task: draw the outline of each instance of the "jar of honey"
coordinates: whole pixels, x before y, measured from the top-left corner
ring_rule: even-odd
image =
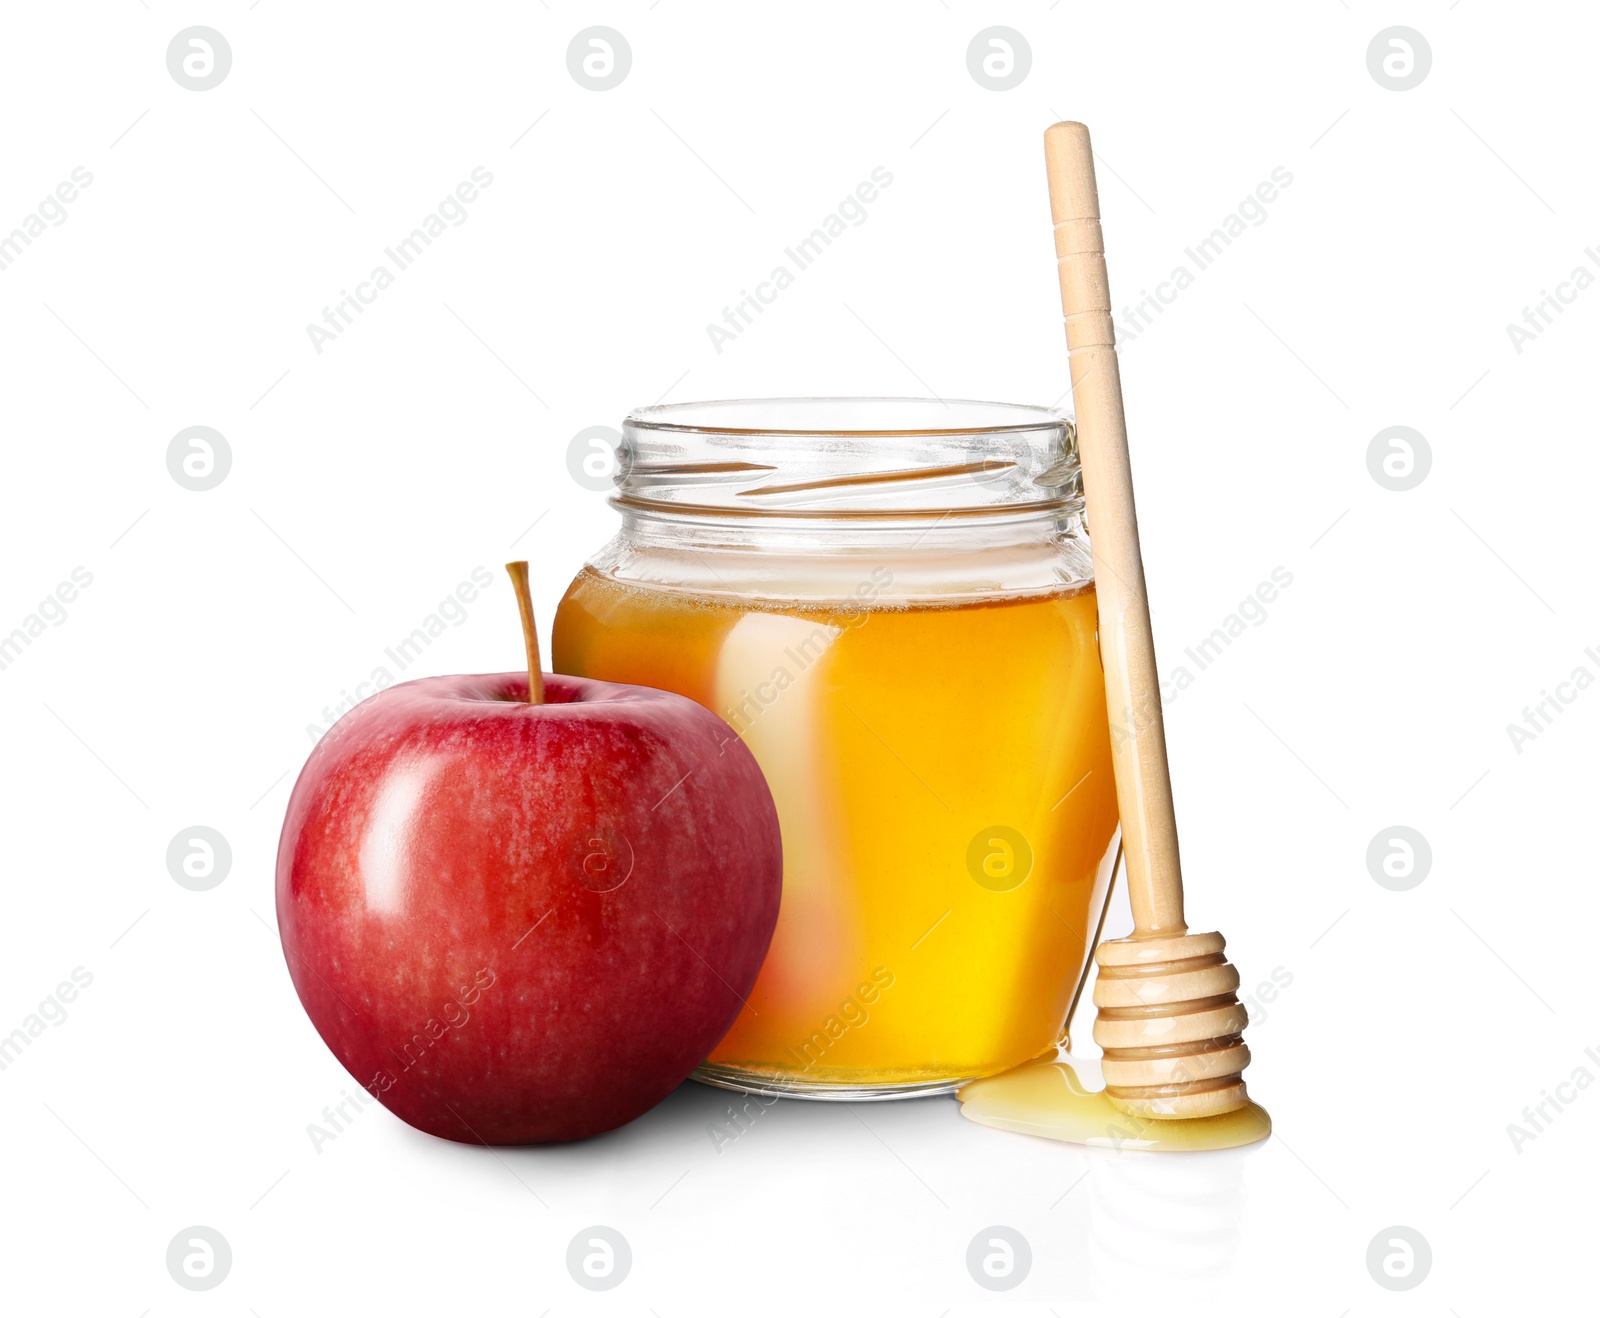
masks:
[[[862,1100],[940,1093],[1054,1050],[1084,979],[1113,873],[1118,821],[1075,437],[1070,420],[1048,409],[995,403],[884,398],[735,401],[645,407],[625,420],[616,484],[622,531],[584,567],[563,598],[553,628],[556,671],[677,691],[716,711],[761,764],[778,808],[784,857],[782,904],[770,951],[744,1009],[696,1077],[749,1092]]]

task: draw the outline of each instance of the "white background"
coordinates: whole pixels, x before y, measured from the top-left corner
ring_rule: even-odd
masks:
[[[1,233],[83,165],[94,181],[0,276],[5,502],[0,632],[10,631],[80,565],[94,580],[0,675],[7,849],[0,947],[0,1034],[18,1027],[80,965],[94,981],[0,1076],[6,1309],[119,1314],[901,1312],[933,1315],[1177,1294],[1263,1312],[1490,1314],[1541,1298],[1591,1305],[1592,1185],[1600,1095],[1589,1089],[1518,1149],[1506,1127],[1578,1068],[1600,1077],[1592,954],[1595,688],[1518,752],[1505,729],[1600,646],[1594,585],[1592,373],[1600,292],[1585,291],[1519,353],[1505,328],[1578,265],[1600,270],[1592,18],[1577,7],[1458,3],[1090,6],[1080,3],[346,5],[113,2],[6,7],[0,51]],[[376,1107],[316,1151],[306,1127],[353,1085],[300,1012],[272,926],[276,833],[309,733],[478,564],[497,581],[409,674],[514,669],[521,651],[503,560],[530,557],[541,618],[615,519],[567,470],[571,436],[655,400],[840,392],[1056,401],[1066,380],[1039,135],[1058,116],[1093,128],[1114,298],[1131,305],[1281,165],[1293,184],[1122,353],[1155,623],[1166,672],[1279,565],[1294,585],[1167,709],[1193,923],[1224,930],[1248,988],[1280,969],[1293,983],[1257,1015],[1249,1080],[1279,1133],[1251,1153],[1189,1160],[1095,1154],[972,1126],[949,1099],[860,1108],[781,1103],[720,1153],[708,1133],[730,1096],[690,1085],[630,1128],[580,1146],[491,1153],[422,1137]],[[705,329],[880,164],[894,184],[750,330],[718,354]],[[305,329],[481,164],[493,186],[320,355]],[[604,1296],[579,1289],[563,1264],[568,1240],[595,1222],[627,1235],[632,1274]],[[996,1223],[1030,1239],[1032,1274],[1005,1297],[979,1289],[964,1265],[969,1239]],[[197,1296],[168,1277],[167,1242],[193,1223],[220,1230],[234,1253],[225,1283]],[[1395,1296],[1368,1276],[1367,1243],[1393,1223],[1422,1232],[1434,1256],[1424,1284]],[[586,90],[566,70],[568,41],[594,23],[623,32],[634,63],[614,91]],[[196,93],[168,75],[167,43],[191,23],[223,32],[234,59],[220,86]],[[1397,823],[1428,838],[1432,870],[1413,891],[1388,892],[1368,874],[1368,842]],[[1033,66],[1018,88],[996,93],[968,75],[967,43],[992,23],[1024,34]],[[200,823],[232,843],[228,879],[198,894],[168,877],[168,840]],[[187,491],[167,473],[167,444],[193,424],[225,435],[233,467],[214,490]],[[1433,67],[1412,91],[1383,88],[1366,67],[1372,37],[1394,23],[1425,34]],[[1422,432],[1433,462],[1417,488],[1394,493],[1368,474],[1368,442],[1392,424]],[[980,673],[951,673],[979,701],[1005,701]]]

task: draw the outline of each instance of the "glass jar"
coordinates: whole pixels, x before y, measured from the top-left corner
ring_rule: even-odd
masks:
[[[558,609],[551,646],[556,671],[677,691],[719,713],[760,762],[778,807],[784,854],[783,901],[773,942],[748,1004],[696,1077],[745,1091],[853,1100],[940,1093],[1054,1050],[1082,985],[1113,873],[1118,823],[1075,435],[1070,420],[1048,409],[995,403],[881,398],[709,402],[647,407],[626,418],[616,480],[621,532],[580,571]]]

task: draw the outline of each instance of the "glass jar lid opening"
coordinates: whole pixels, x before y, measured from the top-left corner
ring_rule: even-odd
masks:
[[[1070,417],[1047,407],[982,401],[876,397],[751,399],[670,404],[640,409],[625,419],[616,477],[618,504],[637,511],[686,512],[733,517],[866,518],[1074,511],[1082,504],[1075,431]]]

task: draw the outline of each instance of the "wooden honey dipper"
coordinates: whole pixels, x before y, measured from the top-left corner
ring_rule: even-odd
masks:
[[[1061,121],[1045,131],[1045,149],[1082,474],[1096,580],[1100,639],[1129,897],[1135,924],[1133,936],[1099,945],[1093,1038],[1102,1049],[1106,1096],[1132,1115],[1154,1118],[1204,1117],[1239,1109],[1249,1102],[1241,1073],[1251,1058],[1242,1038],[1248,1015],[1236,996],[1240,975],[1222,954],[1226,943],[1219,933],[1190,934],[1185,922],[1179,852],[1154,649],[1141,555],[1092,151],[1086,125]]]

